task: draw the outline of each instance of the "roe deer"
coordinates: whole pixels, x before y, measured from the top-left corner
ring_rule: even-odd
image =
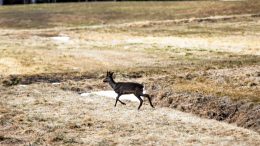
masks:
[[[113,78],[113,72],[107,72],[106,78],[102,81],[104,82],[108,82],[109,84],[118,95],[116,98],[116,101],[114,106],[116,107],[118,100],[121,104],[125,105],[125,103],[120,100],[119,99],[120,96],[126,94],[133,94],[140,100],[140,104],[138,108],[138,111],[142,105],[143,101],[142,97],[140,96],[147,97],[151,106],[151,107],[155,108],[154,107],[152,104],[150,96],[147,94],[143,94],[143,90],[144,86],[142,84],[130,82],[115,82]]]

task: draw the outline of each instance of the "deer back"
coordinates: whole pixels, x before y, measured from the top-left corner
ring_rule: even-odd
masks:
[[[118,82],[115,87],[114,89],[116,93],[125,94],[132,94],[130,93],[134,94],[139,92],[143,92],[143,90],[144,86],[142,84],[130,82]]]

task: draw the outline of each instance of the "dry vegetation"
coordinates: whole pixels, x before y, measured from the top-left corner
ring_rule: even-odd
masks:
[[[193,115],[173,110],[169,108],[160,108],[152,109],[146,102],[141,111],[136,110],[138,103],[127,102],[127,106],[118,105],[117,108],[112,108],[114,101],[108,98],[91,96],[89,97],[81,97],[75,93],[60,90],[57,85],[43,84],[35,84],[28,86],[16,86],[3,92],[9,92],[9,95],[2,97],[1,114],[3,114],[0,120],[1,122],[0,141],[2,145],[98,145],[192,145],[258,145],[260,137],[258,133],[231,125],[213,120],[202,119]]]
[[[260,132],[260,95],[260,19],[259,14],[260,2],[256,1],[222,2],[173,2],[125,3],[100,3],[66,4],[0,7],[0,78],[1,82],[0,91],[1,96],[0,109],[0,144],[62,144],[123,145],[161,145],[173,143],[181,144],[193,144],[258,145],[259,135],[250,131],[235,128],[225,129],[228,125],[215,126],[202,128],[198,123],[192,124],[188,127],[179,127],[184,123],[168,118],[172,113],[178,112],[167,108],[159,108],[161,106],[175,108],[182,111],[191,112],[201,116],[228,122]],[[101,82],[106,70],[112,70],[116,72],[118,81],[135,81],[145,83],[147,90],[151,93],[158,108],[155,111],[146,108],[140,113],[134,111],[135,103],[129,103],[132,107],[119,107],[111,110],[112,101],[108,99],[97,100],[91,99],[83,99],[78,93],[109,89],[109,87]],[[133,114],[133,120],[128,124],[121,116],[128,112]],[[166,140],[158,134],[163,134],[176,138]],[[140,117],[145,117],[145,113],[152,117],[138,121]],[[94,116],[104,111],[105,115]],[[141,136],[148,133],[152,133],[144,138]],[[112,134],[122,138],[112,138]],[[62,84],[53,85],[54,81]],[[109,114],[113,110],[116,115]],[[151,121],[160,121],[155,124]],[[164,129],[173,129],[170,132]],[[152,132],[148,127],[153,127]],[[24,88],[23,84],[29,85]]]
[[[248,1],[232,2],[209,1],[185,2],[133,2],[111,3],[71,3],[70,5],[64,4],[44,4],[33,6],[26,6],[5,7],[1,8],[0,13],[1,18],[0,23],[1,27],[10,28],[40,28],[61,27],[100,24],[114,24],[137,21],[158,20],[169,20],[196,17],[204,17],[208,16],[252,13],[259,13],[259,0],[246,0]]]

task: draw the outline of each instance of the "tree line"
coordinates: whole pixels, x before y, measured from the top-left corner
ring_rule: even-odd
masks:
[[[88,2],[103,1],[182,1],[180,0],[0,0],[0,5],[6,5],[21,4],[27,4],[42,3],[57,3],[72,2]]]

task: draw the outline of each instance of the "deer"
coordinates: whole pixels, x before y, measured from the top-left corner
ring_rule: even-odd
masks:
[[[128,94],[133,94],[139,99],[140,103],[138,107],[138,109],[139,111],[143,103],[143,99],[140,97],[147,97],[149,101],[151,107],[154,108],[153,104],[152,104],[150,95],[148,94],[144,94],[143,92],[144,86],[142,84],[131,82],[115,82],[113,78],[113,76],[114,72],[110,72],[108,71],[104,80],[102,81],[106,83],[107,82],[118,95],[117,95],[114,107],[116,107],[118,100],[121,104],[126,105],[126,104],[119,99],[121,95]]]

